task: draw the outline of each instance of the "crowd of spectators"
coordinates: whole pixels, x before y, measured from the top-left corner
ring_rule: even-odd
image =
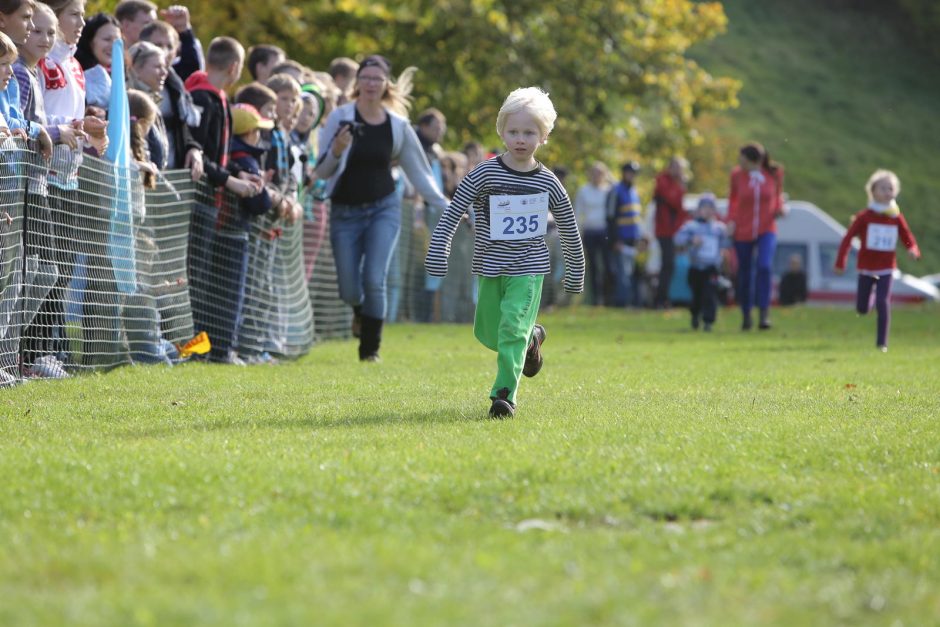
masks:
[[[96,272],[87,271],[88,253],[76,244],[75,203],[82,155],[106,158],[114,50],[123,49],[133,163],[146,188],[153,188],[166,170],[185,169],[219,191],[213,199],[197,205],[192,214],[186,278],[191,295],[194,329],[208,332],[212,347],[208,360],[231,364],[274,362],[278,356],[276,330],[265,328],[267,315],[243,317],[246,307],[276,307],[278,302],[271,266],[281,227],[304,220],[304,276],[309,282],[327,231],[328,198],[336,182],[350,199],[358,199],[364,189],[351,175],[337,182],[320,168],[337,134],[335,126],[324,132],[331,115],[359,100],[355,111],[362,111],[360,63],[349,57],[335,58],[325,70],[316,70],[288,57],[280,47],[262,41],[247,48],[235,38],[220,36],[203,46],[194,29],[188,8],[178,4],[162,10],[148,0],[121,0],[112,14],[85,15],[85,0],[0,0],[0,135],[28,140],[49,167],[39,178],[43,187],[26,200],[26,256],[43,262],[55,278],[24,337],[25,348],[16,367],[20,376],[64,378],[75,365],[63,330],[68,289],[80,277],[88,293],[120,290],[115,273],[105,258],[109,251],[104,239],[96,250]],[[427,181],[416,171],[404,172],[398,154],[389,170],[397,204],[407,194],[417,201],[410,241],[420,246],[434,226],[448,198],[469,169],[486,157],[481,144],[469,143],[463,151],[444,151],[440,145],[447,126],[443,112],[428,108],[408,123],[413,67],[402,72],[394,83],[389,63],[367,81],[398,90],[395,111],[421,149],[413,163],[430,169]],[[337,241],[341,295],[355,310],[352,333],[361,335],[363,304],[369,311],[366,325],[372,336],[360,357],[376,358],[382,319],[398,316],[400,275],[409,271],[396,249],[397,229],[389,250],[374,262],[389,275],[374,274],[368,279],[389,291],[387,304],[360,293],[376,286],[344,270],[358,267],[362,260],[343,263],[349,244]],[[410,308],[412,318],[427,322],[460,317],[442,304],[442,281],[427,275]],[[90,295],[86,313],[98,313],[95,331],[110,327],[121,312],[109,306],[96,311]],[[223,189],[240,199],[234,211],[221,201]],[[146,350],[139,354],[158,354],[166,362],[174,351]],[[458,287],[471,300],[473,288],[468,280]],[[88,330],[86,344],[91,347],[100,334]],[[90,350],[77,359],[93,360],[96,351]],[[344,287],[344,276],[357,284]]]
[[[458,151],[441,148],[448,124],[444,112],[431,107],[408,120],[414,67],[394,76],[390,62],[377,54],[360,63],[349,57],[336,58],[322,71],[289,58],[280,47],[261,41],[247,48],[232,37],[216,37],[203,48],[184,5],[160,9],[148,0],[121,0],[112,14],[85,15],[85,0],[0,0],[0,135],[27,139],[48,165],[28,197],[26,254],[55,269],[55,278],[35,317],[18,367],[24,376],[66,377],[71,363],[62,332],[67,288],[76,275],[73,206],[82,154],[105,157],[115,41],[123,40],[134,165],[151,189],[165,170],[187,169],[193,178],[241,199],[235,211],[211,200],[193,210],[187,272],[195,329],[209,332],[212,361],[233,364],[275,362],[278,354],[277,331],[241,314],[250,305],[270,309],[268,319],[277,321],[278,286],[272,284],[272,265],[281,227],[304,221],[304,274],[308,282],[316,270],[317,253],[326,239],[329,196],[340,195],[333,207],[372,208],[385,198],[398,218],[385,235],[369,239],[378,222],[333,229],[340,294],[354,312],[351,333],[361,338],[360,359],[376,360],[383,322],[400,316],[402,275],[413,271],[400,251],[399,231],[411,247],[422,248],[463,176],[497,151],[471,141]],[[623,164],[616,182],[605,164],[594,162],[574,201],[590,274],[588,297],[594,305],[668,307],[675,255],[674,238],[687,217],[683,205],[688,165],[678,156],[656,178],[653,197],[657,212],[653,232],[648,232],[636,183],[642,168],[633,160]],[[410,297],[409,316],[416,321],[460,321],[476,298],[476,284],[467,277],[442,279],[425,274]],[[766,324],[765,233],[745,234],[738,227],[739,255],[759,248],[758,288],[762,327]],[[662,255],[658,273],[648,274],[646,262],[653,237]],[[110,270],[90,281],[89,289],[114,290],[116,278]],[[400,225],[401,200],[412,196],[417,207],[411,224]],[[470,254],[470,237],[455,238],[455,254]],[[553,305],[554,293],[548,280],[542,305]],[[376,134],[390,118],[390,141]],[[472,234],[472,216],[462,221],[462,231]],[[106,306],[99,313],[102,321],[116,313]]]

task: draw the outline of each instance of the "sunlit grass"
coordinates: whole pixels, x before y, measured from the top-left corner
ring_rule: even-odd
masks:
[[[201,365],[125,369],[63,382],[37,382],[0,392],[0,625],[283,625],[890,624],[921,624],[940,613],[940,561],[940,441],[937,349],[940,327],[937,308],[896,309],[889,353],[874,349],[874,320],[847,311],[801,309],[775,311],[776,328],[768,333],[740,333],[737,313],[722,310],[716,332],[693,334],[684,312],[650,313],[568,310],[541,318],[550,334],[543,373],[521,385],[517,418],[499,422],[485,418],[495,359],[462,326],[392,326],[388,330],[381,364],[359,364],[350,342],[325,343],[296,363],[245,368]]]

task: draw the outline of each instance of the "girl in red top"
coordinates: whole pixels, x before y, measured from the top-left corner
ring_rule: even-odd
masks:
[[[765,148],[757,143],[749,143],[741,148],[739,154],[739,165],[732,170],[731,176],[727,219],[729,236],[733,237],[738,264],[738,300],[743,315],[742,330],[750,330],[752,326],[751,309],[754,301],[751,290],[753,272],[752,267],[755,249],[757,253],[757,265],[756,280],[757,302],[760,312],[759,328],[763,330],[770,329],[769,310],[771,295],[771,269],[776,247],[776,219],[784,214],[783,198],[783,167],[771,161]]]
[[[900,181],[893,172],[886,170],[876,170],[868,180],[866,190],[869,200],[868,207],[855,215],[840,245],[835,265],[836,272],[841,274],[845,269],[848,254],[852,239],[857,236],[862,242],[857,261],[858,275],[857,308],[858,314],[867,314],[872,308],[872,288],[876,287],[874,300],[877,310],[877,346],[882,351],[887,351],[887,339],[890,320],[890,299],[893,271],[896,267],[896,249],[899,238],[913,259],[920,259],[920,252],[915,239],[899,209],[895,200],[900,190]]]

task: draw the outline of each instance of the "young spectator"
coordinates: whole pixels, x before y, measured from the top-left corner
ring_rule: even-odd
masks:
[[[697,330],[702,322],[704,331],[711,331],[717,315],[719,270],[722,258],[722,248],[729,247],[724,226],[716,217],[716,207],[714,195],[709,193],[703,193],[700,198],[694,219],[686,222],[679,228],[674,237],[676,247],[689,250],[690,266],[688,272],[688,282],[692,295],[690,307],[692,329]]]
[[[58,21],[58,38],[48,55],[36,63],[40,74],[39,84],[45,108],[47,124],[58,128],[62,142],[55,145],[49,169],[49,202],[52,214],[54,242],[59,277],[52,291],[64,294],[66,287],[74,277],[78,254],[85,254],[88,248],[85,243],[88,233],[79,228],[83,204],[79,202],[78,175],[84,146],[91,146],[99,155],[103,155],[107,146],[106,123],[103,118],[85,114],[85,81],[82,68],[73,54],[84,27],[84,0],[47,0],[46,4],[54,11]],[[59,359],[68,360],[68,341],[63,335],[57,341]]]
[[[166,145],[166,165],[163,169],[189,168],[194,181],[199,180],[204,172],[202,147],[194,138],[190,127],[198,127],[201,115],[193,103],[191,95],[187,92],[181,79],[169,64],[175,54],[176,31],[165,22],[157,21],[150,24],[141,31],[140,40],[131,50],[131,73],[137,83],[144,83],[147,91],[159,106],[162,121],[157,124],[165,129]],[[137,44],[149,43],[158,47],[164,54],[165,77],[161,83],[160,76],[164,74],[151,51],[139,58],[134,56]]]
[[[256,176],[230,176],[227,169],[231,131],[231,120],[225,91],[237,82],[241,73],[244,51],[240,43],[230,37],[217,37],[210,42],[207,55],[207,72],[194,72],[185,82],[185,88],[191,95],[194,104],[201,112],[199,127],[193,127],[193,137],[203,149],[205,171],[210,183],[215,186],[223,186],[241,197],[248,197],[260,192],[262,180]]]
[[[275,74],[267,80],[267,93],[274,97],[273,106],[276,123],[267,136],[269,149],[262,156],[262,168],[270,179],[267,185],[274,209],[271,215],[260,218],[249,239],[248,277],[246,283],[245,310],[252,313],[243,317],[238,333],[238,354],[247,363],[275,363],[272,353],[283,353],[287,335],[283,295],[279,293],[282,287],[277,278],[276,260],[283,228],[278,222],[283,219],[289,226],[301,218],[302,210],[297,200],[298,182],[293,174],[293,165],[297,158],[290,142],[290,131],[300,107],[300,85],[287,74]],[[244,103],[250,92],[243,88],[235,99]],[[270,103],[259,102],[261,112],[270,109]]]
[[[225,89],[234,85],[240,77],[244,55],[243,47],[233,38],[219,37],[212,40],[207,50],[207,71],[194,73],[185,81],[185,87],[192,97],[195,106],[201,110],[200,125],[192,129],[194,138],[203,148],[205,173],[210,185],[227,189],[243,199],[260,193],[264,183],[260,176],[246,172],[231,176],[228,169],[231,134],[231,117]],[[210,317],[218,313],[208,311],[209,296],[214,287],[214,280],[209,273],[209,257],[219,209],[224,206],[222,194],[217,192],[212,205],[203,203],[197,204],[192,217],[188,255],[190,291],[193,304],[193,317],[197,332],[208,327]]]
[[[871,310],[873,302],[877,310],[877,325],[876,346],[883,352],[887,351],[890,320],[890,297],[894,270],[896,266],[896,250],[899,239],[907,249],[912,259],[919,260],[921,255],[916,241],[897,205],[896,199],[901,189],[897,174],[887,170],[877,170],[869,178],[865,187],[868,198],[868,207],[856,214],[840,244],[835,264],[835,271],[841,274],[845,269],[848,253],[853,238],[858,237],[862,243],[857,257],[858,281],[856,309],[863,316]]]
[[[160,9],[160,15],[164,24],[168,24],[174,29],[177,36],[177,49],[174,57],[169,60],[172,68],[181,79],[185,80],[195,72],[205,70],[205,60],[201,43],[194,33],[190,19],[190,14],[188,8],[182,5],[172,5],[166,9]],[[143,33],[152,23],[140,31],[140,38],[144,38]]]
[[[295,162],[299,160],[300,151],[294,148],[290,136],[292,130],[302,108],[301,95],[301,88],[298,82],[289,75],[281,73],[270,77],[265,85],[276,95],[275,108],[276,125],[271,131],[271,150],[265,169],[274,173],[270,182],[283,199],[283,215],[291,224],[302,217],[302,210],[297,200],[298,187],[301,181],[293,174]]]
[[[125,49],[128,49],[137,42],[142,29],[157,19],[157,7],[154,3],[147,0],[121,0],[115,7],[114,14],[125,44]]]
[[[467,156],[467,173],[484,160],[486,156],[483,145],[479,142],[475,141],[471,141],[466,143],[461,151]]]
[[[289,59],[285,59],[273,67],[268,78],[277,74],[288,74],[299,83],[303,82],[308,70],[302,65],[296,61]]]
[[[74,55],[85,25],[85,0],[48,0],[43,3],[52,9],[57,17],[59,37],[46,57],[39,60],[37,65],[42,75],[40,80],[48,123],[56,125],[65,133],[64,124],[84,133],[77,139],[86,140],[98,155],[103,155],[107,146],[106,123],[102,117],[85,114],[85,78],[81,65]],[[81,144],[77,140],[74,144],[67,139],[72,135],[65,135],[67,141],[55,148],[50,171],[50,181],[54,189],[73,190],[77,187],[77,170],[81,162]]]
[[[606,270],[608,266],[607,241],[607,198],[611,188],[611,176],[608,168],[602,161],[593,163],[588,173],[588,181],[578,191],[575,198],[574,209],[584,244],[591,304],[596,306],[604,304],[606,277]]]
[[[791,255],[788,261],[788,268],[781,278],[779,288],[779,300],[780,304],[786,306],[801,303],[807,301],[808,295],[807,276],[803,268],[802,256],[796,253]]]
[[[260,44],[250,48],[248,53],[246,62],[247,68],[253,80],[264,83],[272,74],[272,69],[283,62],[286,58],[284,51],[277,46],[269,44]]]
[[[25,221],[25,246],[26,258],[21,261],[24,272],[21,277],[23,293],[29,293],[29,298],[24,298],[20,312],[25,326],[23,333],[23,360],[19,367],[25,376],[64,378],[68,376],[62,365],[50,349],[51,329],[42,328],[48,317],[42,313],[48,309],[48,297],[56,282],[58,274],[54,261],[55,257],[49,232],[51,218],[45,199],[45,178],[33,167],[27,166],[28,178],[24,211]],[[0,94],[5,95],[2,102],[4,117],[16,126],[18,133],[29,131],[32,136],[37,137],[37,131],[42,133],[43,142],[41,149],[46,159],[51,153],[51,140],[41,125],[24,117],[20,105],[14,66],[17,59],[17,47],[7,32],[19,38],[25,20],[32,29],[30,8],[24,3],[19,10],[9,14],[0,12]],[[33,161],[24,155],[27,164]],[[26,34],[20,44],[25,43]]]
[[[9,74],[0,93],[0,117],[6,121],[6,126],[15,134],[37,141],[40,150],[47,159],[51,155],[52,143],[44,127],[25,118],[21,109],[19,83],[13,78],[13,66],[18,56],[17,46],[22,46],[33,27],[32,21],[33,9],[33,0],[1,0],[0,5],[0,32],[8,38],[5,42],[5,56],[10,58],[5,69]]]
[[[418,117],[415,131],[425,153],[438,188],[444,191],[444,176],[442,160],[444,153],[440,143],[446,131],[446,119],[443,113],[434,107],[423,111]],[[442,283],[442,279],[429,275],[425,275],[424,291],[419,298],[416,317],[419,322],[439,321],[441,302],[440,290]],[[442,212],[431,206],[422,206],[418,214],[428,232],[433,232]]]
[[[636,161],[629,161],[621,167],[621,181],[612,187],[607,197],[608,240],[611,246],[611,271],[613,283],[612,305],[622,307],[633,304],[632,278],[636,261],[636,245],[642,234],[642,206],[634,182],[640,167]]]
[[[514,415],[517,390],[521,375],[534,376],[542,367],[541,345],[546,337],[545,328],[535,323],[544,275],[550,271],[548,249],[544,240],[549,214],[553,215],[560,235],[565,264],[564,288],[574,294],[583,290],[584,262],[581,243],[573,210],[566,191],[554,174],[534,158],[537,148],[546,142],[557,116],[548,95],[535,87],[516,89],[509,94],[498,113],[496,127],[508,150],[502,155],[479,165],[463,179],[433,234],[426,261],[427,272],[435,276],[446,276],[451,241],[463,215],[471,211],[477,220],[472,272],[479,276],[479,298],[475,313],[474,334],[483,345],[498,353],[496,379],[491,391],[490,416],[502,418]]]
[[[340,92],[337,101],[337,105],[342,105],[349,101],[349,94],[355,80],[359,65],[355,60],[347,57],[339,57],[333,59],[330,64],[328,69],[328,73],[333,80]]]
[[[445,196],[452,197],[459,183],[469,170],[467,157],[464,153],[457,151],[446,151],[441,159],[443,180],[443,189]]]
[[[686,219],[683,203],[686,182],[687,160],[674,156],[670,161],[668,168],[657,174],[655,182],[654,199],[656,207],[655,218],[655,236],[660,247],[661,263],[657,288],[653,304],[655,308],[666,308],[670,307],[669,296],[669,287],[671,283],[675,264],[674,236]]]
[[[136,291],[126,297],[122,318],[130,356],[135,363],[162,363],[170,365],[180,356],[175,347],[161,336],[161,321],[158,304],[160,298],[186,279],[180,277],[174,282],[166,280],[160,281],[153,273],[155,260],[158,252],[152,229],[139,224],[139,216],[134,230],[135,240]],[[155,103],[146,93],[130,88],[127,92],[130,120],[130,144],[134,167],[140,171],[144,189],[152,189],[156,187],[157,164],[151,161],[148,146],[148,138],[154,125],[159,123],[160,113]]]
[[[318,152],[316,130],[323,119],[324,99],[317,84],[304,84],[302,88],[302,108],[291,134],[291,142],[300,148],[304,165],[304,180],[299,190],[299,201],[303,209],[304,220],[303,243],[305,274],[305,282],[309,283],[326,233],[327,219],[327,208],[322,196],[326,181],[316,178],[315,169]]]
[[[739,150],[739,164],[732,170],[728,203],[727,226],[729,235],[733,237],[738,266],[738,299],[742,314],[742,330],[749,331],[752,327],[751,311],[754,301],[751,289],[755,251],[757,258],[756,282],[757,302],[760,314],[759,329],[766,330],[771,328],[769,313],[771,294],[771,269],[776,247],[776,219],[784,214],[783,193],[783,167],[772,161],[764,147],[757,143],[749,143]]]
[[[28,374],[61,379],[67,373],[57,355],[64,354],[65,331],[64,326],[64,283],[56,279],[46,299],[40,305],[33,325],[24,331],[23,336],[26,343],[23,362]],[[19,49],[20,55],[13,69],[19,86],[20,104],[25,119],[41,127],[47,124],[44,102],[36,65],[48,54],[56,40],[58,21],[53,11],[46,4],[36,3],[33,18],[33,28]],[[60,275],[57,264],[68,248],[49,208],[46,170],[30,172],[27,204],[27,221],[37,220],[35,224],[27,224],[27,253],[56,268],[56,275]],[[84,137],[84,133],[67,124],[45,126],[53,142],[74,146]]]
[[[323,111],[321,119],[320,130],[337,105],[340,95],[340,91],[331,77],[328,73],[319,71],[314,71],[312,77],[319,89],[319,93],[323,99]]]
[[[117,19],[107,13],[98,13],[89,19],[78,42],[75,57],[80,63],[85,76],[86,105],[108,110],[111,90],[111,80],[110,75],[112,59],[112,50],[113,42],[122,36]]]
[[[230,211],[220,216],[218,231],[212,245],[210,273],[216,279],[212,296],[217,314],[208,320],[207,330],[212,344],[210,359],[219,363],[245,364],[235,353],[238,329],[241,323],[245,302],[249,254],[248,243],[252,220],[270,212],[274,206],[269,191],[265,187],[259,194],[242,200],[238,207],[229,207]],[[254,106],[244,103],[236,103],[232,108],[232,126],[233,134],[230,169],[236,174],[244,172],[260,176],[262,172],[261,162],[266,149],[260,145],[262,131],[273,129],[273,120],[264,118]]]
[[[156,103],[162,101],[162,94],[165,81],[168,74],[165,54],[160,48],[146,41],[139,41],[129,49],[130,65],[128,86],[146,95]],[[152,124],[148,125],[148,134],[146,138],[150,161],[161,171],[167,169],[169,148],[167,131],[162,116],[158,115]]]

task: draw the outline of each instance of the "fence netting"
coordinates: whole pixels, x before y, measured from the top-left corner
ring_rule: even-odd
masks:
[[[241,200],[202,181],[192,182],[188,170],[162,172],[154,189],[144,189],[139,172],[77,152],[57,153],[51,165],[17,139],[4,139],[0,153],[0,387],[32,378],[57,378],[129,364],[174,364],[192,358],[228,363],[262,363],[299,357],[320,341],[350,337],[352,310],[339,299],[329,228],[329,204],[310,193],[302,194],[303,218],[293,223],[267,215],[252,218],[244,213]],[[449,275],[443,281],[425,275],[423,262],[433,222],[421,213],[420,205],[406,197],[402,204],[402,229],[388,275],[388,322],[471,322],[476,294],[470,268],[473,238],[470,222],[462,223],[454,240]],[[189,351],[208,346],[209,353],[191,355]]]

